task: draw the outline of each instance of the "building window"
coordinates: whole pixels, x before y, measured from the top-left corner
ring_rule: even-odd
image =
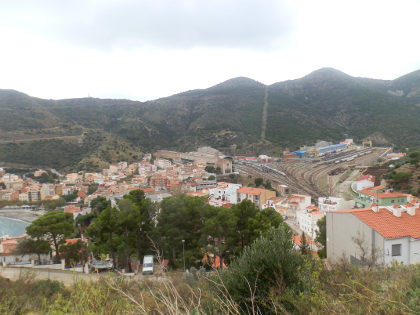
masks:
[[[401,256],[401,244],[395,244],[393,245],[392,246],[392,256]]]

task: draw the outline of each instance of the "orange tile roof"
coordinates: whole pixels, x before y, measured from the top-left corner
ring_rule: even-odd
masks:
[[[65,213],[71,213],[73,214],[75,212],[80,212],[81,210],[81,208],[76,206],[70,205],[68,206],[66,206],[64,210]]]
[[[237,190],[238,193],[242,193],[250,195],[259,195],[266,192],[269,192],[269,190],[257,188],[251,187],[242,187]]]
[[[375,177],[372,175],[364,175],[360,177],[359,176],[358,181],[364,180],[368,180],[372,182],[375,182]]]
[[[420,238],[420,208],[416,209],[416,213],[413,217],[405,212],[401,212],[401,217],[397,217],[392,214],[392,212],[384,208],[380,208],[378,213],[373,212],[372,210],[368,211],[354,213],[357,217],[375,230],[380,234],[386,238],[394,238],[405,237],[410,236],[414,238]]]
[[[79,241],[85,242],[86,244],[87,240],[86,238],[74,238],[72,239],[66,239],[65,242],[66,245],[70,244],[74,244],[78,242]]]
[[[294,235],[292,238],[293,243],[299,246],[300,245],[302,245],[302,236],[300,235]],[[305,236],[307,244],[309,244],[316,245],[316,244],[310,237],[306,236]]]
[[[353,209],[338,211],[332,211],[335,213],[351,213],[373,229],[385,238],[389,239],[405,237],[411,237],[416,239],[420,239],[420,208],[416,209],[416,213],[413,217],[405,212],[401,212],[401,217],[397,217],[389,210],[384,208],[380,208],[378,213],[369,208],[365,208],[363,209]]]
[[[79,196],[77,197],[83,198],[83,199],[87,197],[87,194],[85,192],[81,191],[79,191],[77,195]]]
[[[405,194],[398,192],[384,192],[386,193],[379,192],[377,193],[375,192],[371,189],[364,189],[360,191],[360,193],[374,197],[383,199],[386,198],[394,198],[407,197],[407,194]]]
[[[200,197],[207,196],[208,194],[201,192],[188,192],[187,195],[190,196]]]
[[[154,192],[154,189],[150,187],[148,188],[140,188],[140,191],[141,189],[144,193],[153,192]]]
[[[203,263],[208,263],[214,269],[222,267],[222,269],[226,269],[227,267],[227,266],[224,261],[224,259],[222,260],[222,264],[220,264],[220,256],[212,254],[213,253],[207,252],[204,256],[202,260]]]
[[[268,200],[274,202],[272,203],[277,203],[285,200],[287,198],[281,197],[272,197],[268,199],[267,198],[267,202]]]
[[[301,195],[297,195],[295,194],[293,196],[292,194],[289,198],[306,199],[305,198],[305,196]]]
[[[358,209],[354,209],[338,210],[330,211],[330,213],[347,213],[360,212],[368,210],[372,211],[372,209],[370,208],[356,208]]]
[[[325,214],[321,211],[311,211],[313,212],[309,212],[309,214],[314,215],[320,215]]]
[[[311,210],[318,210],[318,207],[313,205],[306,207],[306,209]]]

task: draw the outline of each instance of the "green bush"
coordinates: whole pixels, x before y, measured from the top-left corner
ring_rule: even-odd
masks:
[[[411,174],[406,172],[400,172],[396,173],[394,177],[393,176],[394,181],[398,182],[399,183],[403,183],[408,182],[411,176]]]
[[[217,285],[213,286],[212,288],[216,295],[220,295],[227,294],[233,301],[239,305],[243,312],[247,313],[251,313],[257,310],[260,312],[265,313],[272,311],[272,307],[269,302],[270,298],[270,293],[273,288],[279,288],[279,295],[286,288],[298,293],[303,288],[302,275],[298,270],[302,268],[305,262],[304,258],[300,254],[294,250],[292,241],[291,240],[292,234],[284,225],[280,225],[278,228],[269,230],[265,236],[258,239],[250,246],[245,249],[241,257],[233,261],[228,269],[218,274],[214,281]]]

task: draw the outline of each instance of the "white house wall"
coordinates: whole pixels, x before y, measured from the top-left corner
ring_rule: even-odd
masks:
[[[361,250],[354,240],[356,238],[362,238],[364,242],[363,246],[370,254],[372,246],[381,251],[384,247],[384,238],[378,233],[361,221],[351,213],[341,213],[329,212],[326,213],[327,221],[327,258],[330,262],[335,263],[339,262],[343,258],[347,259],[351,261],[351,256],[357,259],[360,259]],[[382,264],[382,258],[377,262]]]
[[[389,239],[385,240],[384,246],[385,262],[386,264],[391,265],[394,261],[406,265],[411,264],[420,263],[420,239],[414,239],[410,237],[404,237],[406,238]],[[401,243],[401,256],[392,256],[392,245]]]

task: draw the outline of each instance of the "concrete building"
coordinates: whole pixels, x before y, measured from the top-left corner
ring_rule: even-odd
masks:
[[[307,150],[297,150],[299,151],[290,152],[295,154],[297,154],[295,155],[299,158],[303,158],[306,157],[307,153]]]
[[[401,205],[407,204],[409,195],[398,192],[394,192],[386,191],[384,186],[375,186],[377,187],[366,188],[359,191],[359,195],[355,200],[355,206],[358,208],[366,208],[371,207],[372,203],[376,203],[380,206],[392,206],[396,204]]]
[[[218,158],[216,162],[216,168],[219,168],[221,173],[224,174],[232,173],[233,172],[232,165],[233,167],[232,159],[228,158],[224,157],[226,158]]]
[[[237,203],[239,203],[244,200],[247,199],[253,202],[258,209],[263,209],[263,206],[269,198],[275,197],[276,193],[275,192],[270,190],[250,187],[240,187],[237,191]]]
[[[215,188],[209,188],[209,204],[215,206],[221,206],[224,204],[236,204],[238,199],[237,194],[238,189],[243,186],[241,184],[237,184],[224,182],[219,182]]]
[[[165,169],[171,166],[172,164],[173,163],[169,160],[165,159],[157,159],[154,161],[154,165],[160,169]]]
[[[296,212],[299,211],[306,209],[307,207],[311,205],[311,196],[307,195],[295,194],[291,194],[287,199],[287,208],[288,206],[287,216],[296,217]]]
[[[327,232],[327,258],[331,263],[338,262],[343,258],[354,264],[361,264],[374,263],[386,265],[390,265],[394,262],[402,263],[406,265],[411,264],[420,263],[420,212],[419,203],[401,206],[397,205],[393,206],[381,207],[374,204],[371,208],[355,209],[340,211],[327,212],[326,216]]]
[[[318,200],[318,207],[319,211],[325,212],[341,210],[350,209],[354,207],[354,201],[352,200],[347,201],[343,198],[335,197],[319,197]]]
[[[153,189],[157,191],[162,190],[168,190],[168,189],[170,185],[170,180],[165,176],[154,176],[150,178],[150,185]]]
[[[308,236],[314,240],[316,236],[316,232],[320,230],[319,229],[317,224],[318,220],[322,218],[324,216],[324,212],[318,210],[318,207],[312,205],[307,207],[304,210],[300,210],[296,212],[296,219],[300,229]]]
[[[28,190],[28,196],[29,202],[32,202],[39,201],[41,197],[40,194],[40,189],[37,187],[30,187]]]
[[[360,177],[359,177],[356,184],[356,190],[359,191],[363,189],[368,188],[374,187],[375,183],[375,176],[371,175],[364,175]]]
[[[42,184],[41,188],[40,189],[40,196],[41,200],[43,200],[47,199],[48,196],[51,196],[55,195],[55,186],[52,184]]]

